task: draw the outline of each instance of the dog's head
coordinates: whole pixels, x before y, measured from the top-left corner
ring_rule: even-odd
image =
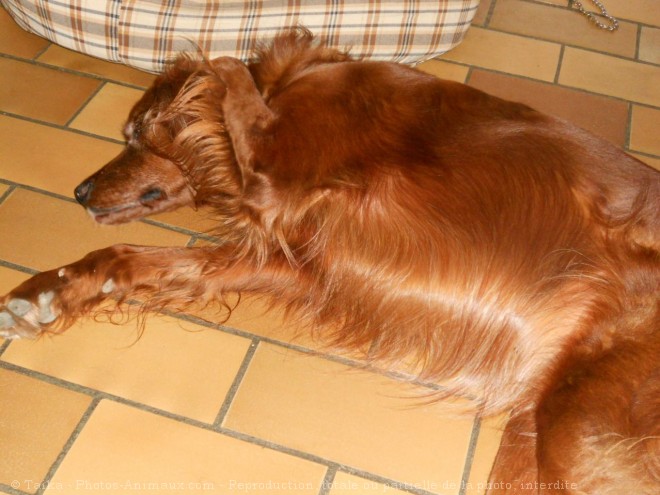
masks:
[[[172,63],[132,109],[123,130],[126,141],[125,149],[114,159],[75,188],[75,199],[83,205],[97,222],[111,224],[126,222],[156,213],[173,210],[185,205],[195,206],[203,202],[203,184],[209,181],[208,173],[223,173],[218,167],[231,168],[232,160],[219,103],[225,90],[208,62],[182,56]]]

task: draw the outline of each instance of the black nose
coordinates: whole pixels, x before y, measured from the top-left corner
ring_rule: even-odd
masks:
[[[94,183],[88,180],[82,183],[76,188],[74,192],[75,198],[81,205],[86,206],[90,198],[92,192],[94,188]]]

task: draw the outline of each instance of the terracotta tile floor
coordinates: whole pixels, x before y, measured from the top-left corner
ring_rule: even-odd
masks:
[[[410,399],[410,386],[378,374],[356,371],[342,358],[309,354],[315,343],[257,300],[247,301],[223,327],[210,327],[200,319],[150,318],[144,336],[136,342],[136,325],[117,326],[87,321],[62,336],[33,342],[0,342],[0,493],[113,493],[122,491],[194,493],[300,493],[319,494],[398,493],[481,494],[499,442],[501,421],[496,418],[448,417],[440,405],[422,406]],[[185,245],[205,242],[212,223],[202,212],[180,211],[122,227],[100,228],[72,201],[72,188],[121,149],[119,130],[128,110],[154,76],[80,55],[20,31],[0,8],[0,294],[8,290],[32,273],[74,260],[92,249],[118,242]],[[600,32],[567,8],[568,0],[484,0],[465,42],[450,53],[424,64],[421,69],[523,102],[575,122],[626,149],[654,167],[660,167],[660,12],[651,0],[606,0],[606,4],[621,20],[621,29],[615,34]]]

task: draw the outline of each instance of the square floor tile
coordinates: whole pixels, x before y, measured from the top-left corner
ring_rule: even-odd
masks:
[[[639,51],[639,58],[644,61],[660,65],[660,29],[658,28],[644,26],[642,27]]]
[[[473,426],[472,418],[456,419],[443,414],[441,404],[422,405],[413,398],[414,392],[411,387],[376,374],[357,371],[336,363],[261,343],[257,350],[231,406],[223,426],[306,452],[394,480],[429,487],[436,493],[458,494]],[[446,485],[456,486],[456,490],[441,490]]]
[[[636,21],[645,24],[660,26],[660,9],[657,8],[656,0],[607,0],[607,2],[603,2],[606,6],[609,13],[620,18]]]
[[[454,81],[464,83],[467,77],[469,71],[468,67],[448,62],[438,59],[433,59],[416,66],[417,69],[436,76],[440,78]]]
[[[498,0],[489,27],[495,29],[542,39],[578,46],[631,58],[635,56],[637,41],[637,24],[621,21],[616,32],[612,33],[606,32],[593,28],[585,22],[585,18],[571,10],[520,0]],[[533,18],[538,22],[529,22]]]
[[[621,146],[625,146],[627,135],[627,125],[628,103],[607,97],[590,94],[580,91],[518,77],[476,69],[472,73],[469,83],[472,86],[501,98],[524,103],[542,112],[564,119],[608,140],[614,144]]]
[[[473,26],[468,32],[463,42],[455,48],[440,57],[441,60],[447,60],[476,66],[546,81],[553,81],[556,73],[561,48],[558,44],[485,29]]]
[[[30,493],[35,493],[65,445],[76,428],[91,402],[90,397],[14,372],[0,368],[0,436],[2,448],[2,462],[0,462],[0,482]]]
[[[115,226],[101,226],[95,223],[80,205],[18,188],[0,206],[0,230],[6,232],[12,231],[11,241],[0,243],[0,259],[38,270],[52,269],[78,260],[91,251],[120,243],[165,246],[175,245],[184,246],[190,240],[188,236],[138,222]]]
[[[94,134],[124,141],[122,130],[131,109],[142,95],[144,91],[107,82],[103,87],[86,106],[80,114],[71,122],[70,127]]]
[[[567,47],[564,54],[559,80],[560,84],[650,105],[660,106],[660,93],[657,88],[660,87],[660,67],[575,48]]]
[[[93,94],[101,84],[98,80],[51,69],[30,63],[6,58],[0,58],[0,110],[30,118],[61,125],[65,125]]]
[[[660,109],[653,108],[636,105],[633,106],[632,117],[630,141],[630,148],[633,150],[656,155],[660,155]]]
[[[7,54],[23,58],[33,58],[43,51],[49,44],[48,40],[27,32],[20,28],[9,14],[4,8],[0,7],[0,53]]]
[[[103,60],[67,49],[53,44],[38,57],[38,61],[44,63],[61,67],[79,72],[87,73],[112,80],[142,87],[148,87],[154,81],[156,76],[124,65]]]
[[[26,273],[0,266],[0,296],[5,294],[31,276]]]
[[[83,492],[93,494],[118,493],[163,493],[163,487],[171,486],[171,493],[231,493],[317,494],[326,470],[324,466],[172,420],[108,401],[102,401],[96,409],[70,451],[55,474],[49,489],[45,493],[49,495],[63,495]]]
[[[84,320],[62,335],[31,341],[15,341],[2,356],[3,361],[81,385],[204,422],[213,424],[250,344],[249,340],[167,317],[148,316],[142,337],[138,337],[136,320],[120,325]]]
[[[1,178],[67,196],[72,198],[74,188],[81,182],[118,154],[123,149],[121,145],[40,124],[0,115],[0,173]]]

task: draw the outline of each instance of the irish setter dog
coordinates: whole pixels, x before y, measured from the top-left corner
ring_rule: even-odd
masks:
[[[221,301],[229,293],[258,294],[277,301],[321,331],[327,342],[360,353],[381,367],[413,362],[421,379],[442,381],[447,393],[478,397],[483,414],[512,411],[491,476],[490,493],[652,494],[660,485],[660,174],[601,139],[560,120],[524,106],[396,64],[353,60],[349,55],[318,43],[304,29],[282,34],[246,65],[233,58],[206,60],[182,55],[161,75],[132,110],[124,130],[127,145],[120,155],[76,188],[76,198],[99,224],[117,224],[186,205],[212,207],[217,218],[218,246],[157,248],[120,245],[93,252],[78,262],[34,276],[1,300],[0,335],[10,339],[61,331],[79,317],[95,313],[103,300],[142,300],[144,310],[185,310],[199,302]]]

